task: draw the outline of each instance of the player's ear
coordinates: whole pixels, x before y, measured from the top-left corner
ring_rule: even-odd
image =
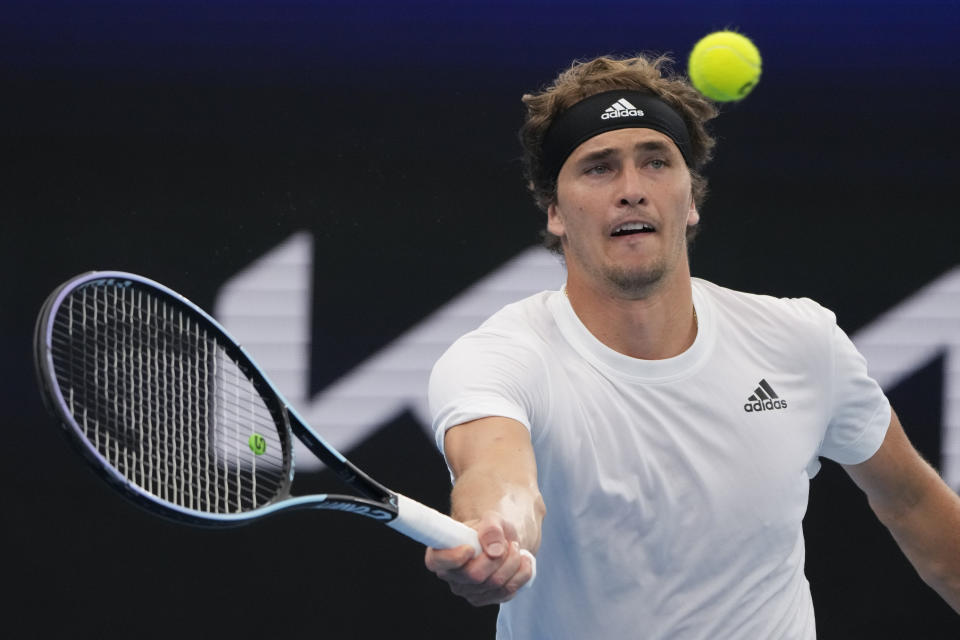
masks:
[[[558,209],[556,201],[555,201],[549,205],[547,211],[547,231],[558,237],[563,237],[565,233],[565,226],[561,215]]]
[[[693,198],[691,194],[691,199],[690,206],[688,212],[687,222],[687,226],[693,226],[699,223],[700,218],[694,198]]]

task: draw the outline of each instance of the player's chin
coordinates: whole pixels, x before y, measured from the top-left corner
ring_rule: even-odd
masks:
[[[643,297],[660,284],[665,274],[665,270],[660,262],[639,261],[633,262],[623,262],[612,265],[606,270],[606,276],[609,283],[620,295],[630,298],[636,298]]]

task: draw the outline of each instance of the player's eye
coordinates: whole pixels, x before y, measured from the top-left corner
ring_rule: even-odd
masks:
[[[586,174],[591,175],[602,175],[609,172],[609,167],[605,165],[593,165],[588,167],[585,171]]]
[[[658,159],[653,159],[649,162],[649,166],[655,169],[661,169],[665,168],[669,165],[665,160],[657,158]]]

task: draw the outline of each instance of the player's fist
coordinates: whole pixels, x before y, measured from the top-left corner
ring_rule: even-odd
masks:
[[[426,553],[425,562],[427,568],[449,584],[452,592],[464,598],[474,606],[480,606],[505,602],[513,598],[519,589],[532,580],[535,570],[534,557],[528,552],[520,548],[515,527],[496,512],[487,512],[480,519],[464,523],[476,529],[483,552],[474,557],[472,549],[466,546],[443,550],[429,548]]]

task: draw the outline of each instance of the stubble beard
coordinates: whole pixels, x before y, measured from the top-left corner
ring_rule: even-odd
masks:
[[[607,291],[608,295],[618,298],[632,300],[644,299],[652,295],[667,283],[673,270],[677,269],[686,255],[686,241],[681,238],[680,243],[674,248],[675,256],[658,255],[652,263],[640,265],[625,265],[613,263],[593,264],[588,269],[590,277]]]
[[[688,245],[685,232],[672,242],[672,249],[652,257],[650,261],[644,264],[625,265],[614,262],[590,260],[589,251],[570,243],[566,237],[561,238],[562,253],[563,259],[569,270],[571,258],[579,264],[583,274],[593,281],[594,285],[611,297],[629,300],[638,300],[647,298],[666,285],[674,272],[682,266],[683,261],[688,259]]]
[[[602,269],[601,277],[603,281],[607,283],[617,297],[629,299],[640,299],[647,298],[661,286],[664,280],[667,270],[663,260],[658,260],[656,264],[641,268],[629,268],[616,265],[612,265]]]

